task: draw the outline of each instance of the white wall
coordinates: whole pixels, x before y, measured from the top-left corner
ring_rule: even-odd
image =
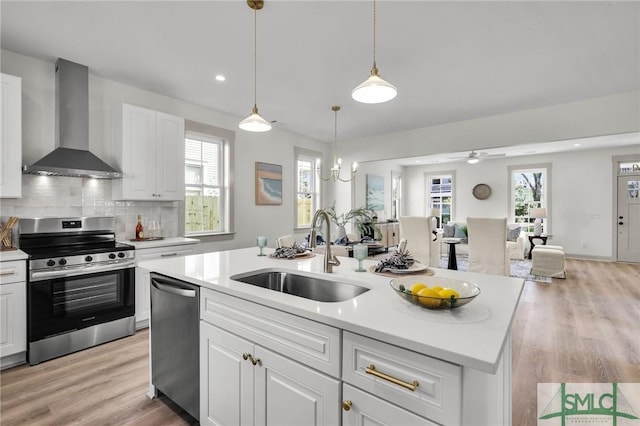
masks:
[[[89,138],[89,149],[108,163],[112,163],[112,147],[114,122],[113,118],[123,102],[183,117],[187,119],[235,131],[235,235],[229,239],[208,243],[200,250],[217,250],[255,245],[255,235],[265,234],[274,246],[275,237],[293,232],[294,145],[327,153],[327,144],[275,128],[271,132],[256,134],[237,130],[237,124],[243,117],[234,116],[102,78],[90,71],[89,80],[90,133]],[[30,165],[55,148],[54,120],[55,77],[53,64],[2,49],[0,61],[2,72],[22,77],[23,101],[23,163]],[[179,203],[130,202],[116,203],[111,201],[109,183],[102,183],[97,202],[95,193],[78,199],[78,192],[87,193],[88,183],[79,178],[56,179],[53,184],[62,195],[46,208],[47,215],[75,213],[84,214],[116,214],[120,239],[132,234],[136,215],[162,215],[162,220],[168,223],[176,221]],[[279,206],[256,206],[254,199],[254,170],[256,161],[283,165],[283,204]],[[31,194],[32,183],[25,174],[23,178],[23,200],[2,200],[2,216],[18,212],[23,216],[40,214],[43,201],[39,194]],[[69,210],[68,198],[73,198],[73,209]],[[177,232],[177,226],[166,227],[171,232]],[[76,188],[73,192],[64,190],[65,186]]]
[[[426,202],[425,175],[446,171],[455,170],[455,187],[453,220],[464,221],[468,216],[483,217],[509,217],[509,166],[523,166],[545,163],[551,164],[551,202],[549,232],[553,235],[549,243],[563,246],[568,256],[611,259],[615,250],[612,245],[615,214],[613,203],[612,157],[622,155],[637,155],[640,151],[640,145],[620,148],[557,153],[550,155],[539,155],[486,160],[474,165],[464,162],[425,166],[404,167],[405,199],[405,215],[424,215]],[[487,200],[477,200],[472,195],[472,188],[479,183],[488,184],[493,191]],[[396,167],[389,160],[362,165],[379,171]]]

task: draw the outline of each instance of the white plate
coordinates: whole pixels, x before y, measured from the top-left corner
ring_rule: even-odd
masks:
[[[387,268],[383,269],[383,271],[392,273],[397,274],[408,274],[423,271],[427,269],[427,265],[420,263],[415,262],[412,266],[407,269],[397,269]]]

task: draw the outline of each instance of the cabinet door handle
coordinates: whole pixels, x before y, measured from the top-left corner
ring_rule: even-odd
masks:
[[[251,354],[245,352],[245,353],[242,354],[242,356],[244,360],[249,360],[247,359],[251,358]]]
[[[17,273],[17,269],[4,269],[0,270],[0,275],[12,275]]]
[[[381,372],[377,371],[375,365],[371,364],[369,367],[365,368],[365,372],[398,385],[406,388],[413,391],[419,386],[419,382],[415,379],[411,384]]]
[[[255,366],[260,363],[260,359],[256,357],[252,357],[251,360],[252,364]]]
[[[350,400],[344,400],[342,406],[344,411],[349,411],[351,409],[352,405],[352,401]]]
[[[167,253],[161,254],[161,257],[169,257],[176,256],[179,254],[176,252],[172,253]]]

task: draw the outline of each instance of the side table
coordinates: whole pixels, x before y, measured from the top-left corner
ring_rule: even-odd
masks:
[[[457,270],[457,264],[456,251],[455,246],[461,242],[461,239],[457,238],[442,238],[442,242],[449,245],[448,264],[448,269]]]
[[[528,259],[532,259],[532,255],[533,249],[535,246],[534,239],[538,239],[542,241],[542,243],[538,245],[546,245],[547,241],[549,237],[548,235],[542,235],[538,236],[530,235],[528,237],[531,247],[528,255]]]

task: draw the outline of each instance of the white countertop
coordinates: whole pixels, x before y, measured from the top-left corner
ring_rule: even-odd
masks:
[[[248,248],[235,250],[201,254],[176,258],[140,262],[141,267],[208,288],[370,337],[450,362],[494,374],[497,368],[524,283],[523,279],[440,269],[434,269],[436,276],[460,279],[475,283],[481,290],[481,294],[469,304],[454,310],[430,310],[411,304],[396,295],[389,285],[390,278],[368,272],[355,272],[357,260],[340,256],[341,266],[334,267],[333,274],[323,274],[323,255],[300,260],[273,259],[257,256],[258,248]],[[267,268],[275,268],[324,275],[331,279],[355,283],[370,288],[367,292],[348,301],[332,303],[319,302],[254,286],[229,279],[232,275]],[[377,262],[369,260],[362,263],[365,269]],[[266,254],[272,253],[274,249],[265,249]]]
[[[176,237],[168,237],[163,239],[143,241],[131,240],[123,241],[123,243],[128,244],[134,246],[137,250],[142,249],[162,247],[182,245],[195,244],[200,242],[200,240],[192,238]]]
[[[14,250],[10,250],[0,251],[0,261],[6,261],[23,260],[28,259],[28,255],[24,252],[18,249]]]

